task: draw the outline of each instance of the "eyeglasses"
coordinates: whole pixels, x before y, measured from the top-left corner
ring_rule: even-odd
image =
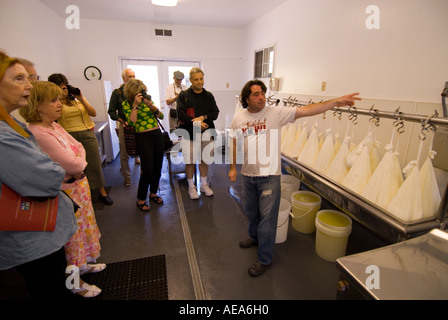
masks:
[[[28,78],[29,81],[36,81],[40,80],[40,76],[38,75],[29,75]]]

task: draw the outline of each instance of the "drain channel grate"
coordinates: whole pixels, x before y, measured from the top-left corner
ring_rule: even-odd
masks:
[[[157,256],[149,257],[107,264],[107,268],[97,274],[86,274],[81,277],[87,283],[98,286],[102,290],[101,294],[92,299],[101,300],[168,300],[168,293],[165,255],[159,255]]]

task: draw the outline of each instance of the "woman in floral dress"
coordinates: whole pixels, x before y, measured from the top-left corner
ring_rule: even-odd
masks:
[[[55,84],[44,81],[38,81],[33,83],[28,106],[21,108],[19,112],[29,124],[29,129],[35,136],[40,146],[54,161],[59,163],[67,172],[63,183],[62,188],[79,207],[76,214],[78,229],[75,234],[65,246],[66,257],[68,266],[78,266],[81,275],[90,272],[99,272],[105,268],[105,264],[88,264],[96,261],[100,254],[101,247],[99,242],[100,234],[95,217],[88,180],[83,172],[87,164],[83,146],[55,122],[61,116],[62,104],[59,99],[63,91]],[[82,286],[78,289],[72,289],[73,292],[84,297],[92,297],[98,295],[101,291],[98,287],[82,282]]]

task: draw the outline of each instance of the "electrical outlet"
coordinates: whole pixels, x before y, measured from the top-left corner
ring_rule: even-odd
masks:
[[[325,91],[326,89],[326,82],[322,82],[321,91]]]

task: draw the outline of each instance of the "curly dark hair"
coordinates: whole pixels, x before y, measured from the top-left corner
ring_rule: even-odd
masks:
[[[263,81],[259,80],[255,79],[257,80],[252,80],[247,82],[243,88],[240,95],[240,101],[242,105],[242,107],[246,109],[248,106],[247,102],[246,101],[250,95],[251,93],[251,88],[253,85],[257,85],[261,86],[262,89],[265,93],[267,90],[267,88]]]

